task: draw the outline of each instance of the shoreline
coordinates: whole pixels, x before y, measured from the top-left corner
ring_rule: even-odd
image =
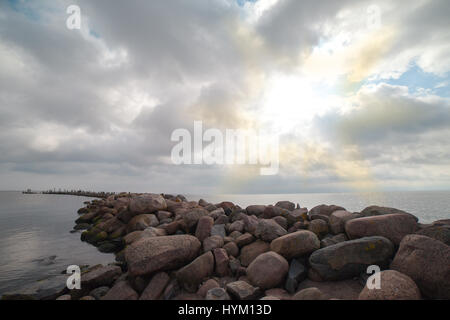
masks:
[[[450,219],[422,225],[414,215],[394,208],[371,206],[359,212],[350,212],[336,205],[319,205],[310,210],[288,201],[281,201],[273,205],[253,205],[242,208],[230,202],[213,204],[203,200],[190,202],[183,196],[124,193],[107,195],[103,192],[104,197],[85,202],[86,206],[78,210],[79,215],[74,230],[82,231],[81,240],[94,245],[102,252],[115,254],[117,261],[114,265],[89,267],[81,276],[81,290],[63,289],[38,299],[74,300],[78,299],[131,300],[248,300],[265,299],[269,300],[382,299],[450,299]],[[367,290],[367,268],[372,265],[380,266],[382,290]],[[30,294],[15,294],[2,299],[33,298]],[[426,277],[416,270],[425,267],[436,272]],[[411,250],[425,250],[425,257],[411,255]],[[401,288],[393,293],[391,286]]]

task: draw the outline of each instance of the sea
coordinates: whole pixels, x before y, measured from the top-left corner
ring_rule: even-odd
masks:
[[[80,233],[70,233],[78,216],[77,210],[83,206],[83,202],[93,200],[91,198],[63,195],[25,194],[13,191],[0,192],[0,296],[5,293],[13,291],[23,286],[45,278],[65,272],[69,265],[82,265],[108,264],[114,261],[114,255],[99,252],[95,247],[80,241]],[[408,192],[339,193],[233,195],[193,195],[187,196],[188,200],[198,200],[202,198],[212,203],[218,203],[224,201],[230,201],[244,208],[249,205],[256,204],[273,204],[286,199],[309,209],[319,204],[333,204],[341,206],[352,212],[357,212],[371,205],[387,206],[403,210],[416,215],[421,223],[430,223],[437,220],[450,218],[450,191]]]

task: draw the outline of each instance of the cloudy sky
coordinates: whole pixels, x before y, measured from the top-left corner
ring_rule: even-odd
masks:
[[[393,190],[450,189],[450,4],[448,0],[389,1],[341,0],[306,1],[294,0],[162,0],[158,1],[44,0],[2,0],[0,4],[0,190],[79,188],[92,190],[203,193],[282,193]],[[276,176],[260,176],[258,166],[173,165],[171,133],[178,128],[193,129],[194,120],[202,120],[205,128],[230,129],[266,129],[278,136],[280,145],[280,170]],[[67,7],[74,4],[81,8],[81,30],[70,30],[66,27]]]

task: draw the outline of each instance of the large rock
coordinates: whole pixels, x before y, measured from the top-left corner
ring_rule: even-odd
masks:
[[[195,237],[188,235],[176,235],[174,236],[168,236],[149,238],[144,238],[129,245],[125,250],[125,257],[130,275],[137,276],[149,274],[159,271],[164,271],[176,269],[192,261],[199,253],[201,246],[200,241]]]
[[[286,235],[273,240],[270,246],[271,250],[283,256],[287,259],[291,259],[297,257],[309,254],[314,251],[320,249],[320,242],[318,238],[314,233],[310,231],[303,230],[297,232]]]
[[[421,235],[407,235],[402,241],[398,251],[391,265],[391,269],[398,271],[412,278],[419,288],[424,296],[435,299],[450,299],[450,247],[440,241]]]
[[[132,218],[129,222],[127,226],[127,233],[130,233],[134,231],[140,231],[144,230],[149,227],[155,227],[159,225],[159,222],[157,218],[154,214],[141,214],[143,215],[138,215]]]
[[[250,265],[256,257],[270,250],[270,245],[266,242],[259,240],[256,241],[243,247],[241,250],[240,260],[242,265],[246,267]]]
[[[291,262],[288,273],[285,285],[286,290],[291,294],[295,293],[300,282],[302,282],[307,276],[307,270],[303,264],[299,261],[297,259],[293,259]]]
[[[331,233],[335,234],[336,235],[344,232],[345,230],[345,223],[350,220],[353,219],[360,217],[360,215],[356,214],[343,210],[339,210],[332,213],[329,218],[329,225]]]
[[[258,288],[256,288],[244,281],[237,281],[235,282],[227,283],[226,288],[228,292],[228,293],[236,299],[241,300],[254,300],[258,298],[261,294],[261,290]]]
[[[258,256],[249,266],[247,269],[247,274],[248,278],[253,285],[261,288],[262,289],[267,289],[271,288],[276,287],[284,281],[289,268],[289,265],[285,258],[278,254],[274,252],[268,252]]]
[[[293,296],[292,300],[311,300],[309,301],[316,300],[323,300],[325,299],[323,294],[318,288],[312,287],[310,288],[302,289]]]
[[[81,285],[82,289],[89,288],[91,289],[103,286],[109,286],[120,276],[122,272],[120,266],[102,266],[98,265],[89,269],[85,272],[81,274]]]
[[[328,299],[353,300],[357,300],[360,293],[363,287],[358,281],[351,279],[339,281],[334,281],[318,282],[307,279],[300,283],[297,289],[299,291],[308,288],[316,288],[320,290],[323,294],[323,298]]]
[[[278,224],[273,220],[269,219],[261,219],[258,224],[255,231],[255,236],[263,240],[263,241],[267,241],[269,242],[277,238],[287,234],[287,231]]]
[[[321,239],[328,234],[329,230],[328,225],[328,223],[323,220],[319,219],[311,221],[307,229],[315,234]]]
[[[366,272],[368,266],[373,265],[378,265],[382,267],[387,265],[388,261],[394,254],[394,246],[391,241],[383,237],[367,237],[359,239],[340,243],[317,250],[309,257],[309,262],[313,272],[319,275],[322,280],[335,280],[348,279],[358,275],[363,272]]]
[[[195,231],[195,229],[200,218],[204,216],[207,216],[209,212],[203,208],[196,208],[187,212],[183,215],[183,220],[186,227],[188,231]]]
[[[445,224],[440,225],[438,221],[438,224],[433,225],[428,227],[426,227],[415,233],[417,234],[426,236],[440,241],[450,246],[450,225],[443,225]]]
[[[370,206],[362,210],[360,214],[364,217],[375,216],[385,215],[392,214],[405,214],[410,216],[414,218],[417,223],[419,219],[415,216],[409,213],[402,210],[397,209],[388,207],[372,206]]]
[[[259,218],[266,219],[271,219],[275,217],[280,216],[286,215],[290,212],[289,211],[280,207],[269,205],[271,206],[267,206],[263,213],[259,216]]]
[[[287,220],[290,226],[296,223],[297,222],[302,222],[307,220],[308,214],[308,210],[305,208],[301,208],[291,211],[290,211],[285,215],[284,216]]]
[[[103,300],[136,300],[140,297],[139,296],[135,290],[131,287],[127,281],[119,281],[100,299]]]
[[[259,216],[263,213],[266,208],[266,206],[264,205],[251,205],[246,208],[246,211],[249,216],[253,215],[258,216]]]
[[[155,274],[150,281],[142,293],[139,299],[140,300],[159,300],[161,297],[166,287],[170,281],[170,279],[167,273],[163,272],[158,272],[160,273]]]
[[[333,205],[318,205],[310,210],[309,213],[310,216],[315,215],[321,215],[329,217],[334,211],[342,210],[346,210],[344,208],[339,206]]]
[[[202,241],[211,235],[211,230],[214,224],[214,219],[208,216],[202,216],[198,221],[197,227],[196,229],[195,236],[201,241]]]
[[[353,239],[371,236],[382,236],[390,240],[397,245],[400,243],[404,236],[415,233],[417,230],[417,224],[415,220],[412,216],[403,214],[390,214],[388,215],[384,215],[367,217],[355,219],[348,221],[345,226],[345,230],[349,238]]]
[[[131,199],[129,205],[129,210],[133,215],[148,214],[154,213],[160,210],[167,210],[167,205],[165,199],[161,195],[153,194],[147,194],[138,196]]]
[[[289,201],[280,201],[274,206],[278,207],[291,211],[293,211],[295,208],[295,204]]]
[[[213,250],[215,265],[215,273],[220,277],[224,277],[230,275],[229,261],[229,257],[227,251],[221,248],[217,248]]]
[[[186,291],[193,293],[197,292],[199,286],[205,278],[209,277],[213,273],[214,269],[214,254],[210,251],[199,257],[189,264],[179,270],[176,274],[179,283],[183,286]]]
[[[379,290],[375,288],[371,289],[366,285],[359,295],[359,300],[420,300],[421,298],[420,290],[410,277],[394,270],[381,271],[379,275],[381,281]]]
[[[217,236],[213,236],[206,238],[203,242],[203,251],[206,252],[213,250],[217,248],[222,248],[224,245],[224,240],[222,237],[215,235]]]

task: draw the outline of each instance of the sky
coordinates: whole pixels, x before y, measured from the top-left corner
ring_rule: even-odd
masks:
[[[450,4],[447,0],[390,1],[342,0],[303,1],[299,0],[173,0],[169,1],[69,0],[6,0],[0,2],[0,190],[46,189],[55,188],[114,191],[182,193],[195,194],[338,192],[450,189]],[[175,129],[184,128],[192,132],[194,121],[202,121],[204,128],[246,130],[266,130],[279,138],[279,170],[277,175],[261,176],[256,165],[175,165],[170,156],[176,143],[170,139]],[[81,9],[81,29],[68,29],[65,24],[70,15],[66,11],[71,4]]]

